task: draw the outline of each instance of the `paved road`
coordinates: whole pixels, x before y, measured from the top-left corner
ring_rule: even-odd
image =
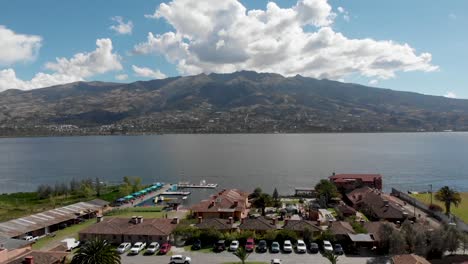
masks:
[[[298,254],[294,253],[288,254],[254,253],[249,256],[248,261],[260,261],[269,263],[274,258],[280,258],[286,264],[304,264],[308,263],[319,264],[327,264],[331,263],[320,254]],[[238,259],[233,254],[228,252],[216,253],[186,252],[184,252],[183,248],[173,248],[173,254],[180,254],[190,256],[193,264],[219,264],[227,262],[238,262]],[[169,256],[146,256],[141,254],[136,256],[132,256],[122,255],[122,264],[165,264],[169,263]],[[374,261],[375,259],[367,257],[352,257],[340,256],[338,263],[341,264],[365,264],[369,263],[376,264],[383,264],[387,261]]]

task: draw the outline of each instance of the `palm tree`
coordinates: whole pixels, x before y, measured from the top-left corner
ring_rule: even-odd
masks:
[[[323,254],[323,256],[329,260],[331,264],[337,264],[338,260],[338,255],[335,254],[331,251],[325,251]]]
[[[459,193],[456,191],[447,186],[443,186],[435,195],[435,199],[440,201],[444,203],[446,210],[446,214],[448,215],[450,214],[450,210],[451,204],[453,204],[457,207],[461,202],[461,198]]]
[[[120,255],[116,251],[110,244],[103,240],[97,239],[93,239],[82,246],[76,253],[73,257],[71,264],[120,264],[121,260]]]
[[[238,257],[242,264],[245,264],[246,259],[247,259],[250,254],[250,253],[247,252],[244,247],[239,247],[236,252],[232,253],[237,257]]]

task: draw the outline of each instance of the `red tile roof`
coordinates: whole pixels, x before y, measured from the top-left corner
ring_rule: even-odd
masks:
[[[68,252],[58,251],[38,251],[32,250],[34,251],[29,251],[13,260],[8,261],[6,264],[23,264],[26,256],[27,257],[29,256],[33,257],[34,261],[35,264],[55,264],[64,263],[65,257],[70,254]]]
[[[343,221],[334,221],[336,222],[332,222],[330,227],[329,228],[330,231],[335,235],[347,235],[348,233],[355,234],[355,232],[350,223]]]
[[[202,222],[200,223],[195,224],[196,227],[200,229],[206,229],[225,230],[229,230],[233,228],[233,226],[234,225],[230,224],[228,219],[212,218],[208,218],[206,219],[202,219]]]
[[[142,235],[165,236],[171,234],[173,230],[177,225],[173,219],[159,218],[144,218],[142,223],[135,224],[128,218],[105,218],[100,222],[95,224],[79,232],[85,234],[107,234],[112,235],[117,234]]]
[[[431,263],[424,258],[420,256],[413,254],[405,254],[403,255],[397,255],[392,257],[392,263],[395,264],[429,264]]]
[[[246,193],[236,189],[231,189],[229,190],[224,190],[213,196],[208,200],[204,200],[199,203],[192,206],[191,208],[192,212],[220,212],[225,211],[227,212],[242,211],[248,208],[248,193]]]
[[[291,230],[296,231],[303,232],[307,229],[311,230],[313,232],[322,231],[313,221],[303,220],[288,220],[287,224],[283,227],[283,228],[287,230]]]
[[[364,182],[372,182],[376,179],[380,179],[383,177],[379,174],[336,174],[329,177],[335,182],[344,182],[348,180],[355,180],[359,179],[363,181]]]
[[[267,219],[262,216],[257,218],[251,219],[244,219],[242,223],[239,225],[239,229],[244,230],[248,230],[263,231],[272,230],[276,229],[276,225],[273,224],[273,220]]]

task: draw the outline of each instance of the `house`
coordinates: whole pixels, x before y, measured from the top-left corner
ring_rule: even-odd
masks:
[[[382,176],[379,174],[337,174],[333,173],[333,175],[329,177],[330,181],[336,185],[338,189],[346,192],[363,186],[367,186],[378,190],[382,190]]]
[[[9,260],[15,259],[19,256],[31,250],[31,246],[33,242],[28,241],[20,239],[13,239],[6,237],[0,237],[0,263],[4,263],[8,261]]]
[[[250,230],[248,231],[253,231],[261,233],[263,233],[270,230],[276,230],[277,228],[276,223],[276,219],[268,219],[262,216],[255,218],[250,218],[242,219],[239,228],[241,231]]]
[[[353,208],[343,203],[337,204],[334,208],[336,212],[339,216],[346,217],[355,216],[357,211]]]
[[[366,215],[369,219],[374,220],[385,220],[393,222],[402,221],[407,218],[408,214],[400,205],[394,202],[381,192],[375,189],[372,189],[368,187],[361,187],[363,188],[356,189],[345,195],[349,201],[355,209],[360,211]]]
[[[381,237],[382,227],[382,226],[387,224],[391,226],[393,228],[395,228],[394,224],[390,223],[391,222],[379,221],[375,221],[371,222],[365,222],[363,223],[363,227],[366,229],[369,234],[372,234],[375,242],[376,247],[377,246],[379,246],[382,241],[383,238]]]
[[[40,236],[51,233],[68,226],[78,223],[84,219],[89,219],[94,217],[98,214],[101,214],[108,209],[109,203],[103,200],[97,199],[85,202],[81,202],[31,215],[0,223],[0,237],[17,238],[22,238],[27,235]]]
[[[139,217],[125,218],[108,218],[98,217],[97,223],[79,232],[79,241],[85,241],[97,238],[108,241],[113,244],[119,244],[125,242],[135,243],[138,242],[145,242],[148,244],[152,242],[159,242],[160,244],[170,240],[172,232],[178,224],[179,222],[178,218],[171,219],[161,218],[152,218],[144,219],[140,215]]]
[[[228,219],[217,218],[213,218],[203,219],[202,217],[198,217],[198,223],[194,226],[200,229],[214,229],[223,232],[231,231],[234,227],[233,228],[234,222],[232,216]]]
[[[227,219],[231,216],[236,221],[241,219],[247,217],[249,211],[250,205],[248,198],[248,193],[246,193],[236,189],[230,189],[221,191],[215,195],[211,196],[210,199],[201,201],[200,203],[194,205],[190,208],[192,216],[195,218],[202,217],[203,219],[214,218],[218,218]]]
[[[390,263],[393,264],[429,264],[431,263],[424,258],[420,256],[413,254],[404,254],[402,255],[397,255],[392,257]]]
[[[66,263],[66,257],[70,252],[58,251],[40,251],[32,250],[25,253],[12,260],[5,262],[5,264],[61,264]]]
[[[350,223],[343,221],[335,221],[330,223],[328,229],[335,237],[337,241],[349,241],[349,237],[348,234],[355,234],[355,232],[353,228]]]
[[[305,231],[308,229],[312,232],[314,236],[319,235],[322,231],[322,229],[315,224],[317,223],[312,221],[306,220],[294,220],[286,219],[283,228],[285,230],[289,230],[294,231],[300,235],[301,236],[303,236]]]

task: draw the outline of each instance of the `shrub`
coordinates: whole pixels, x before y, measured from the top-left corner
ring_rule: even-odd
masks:
[[[443,208],[440,206],[436,204],[433,204],[429,206],[429,209],[432,211],[439,212],[443,212]]]

